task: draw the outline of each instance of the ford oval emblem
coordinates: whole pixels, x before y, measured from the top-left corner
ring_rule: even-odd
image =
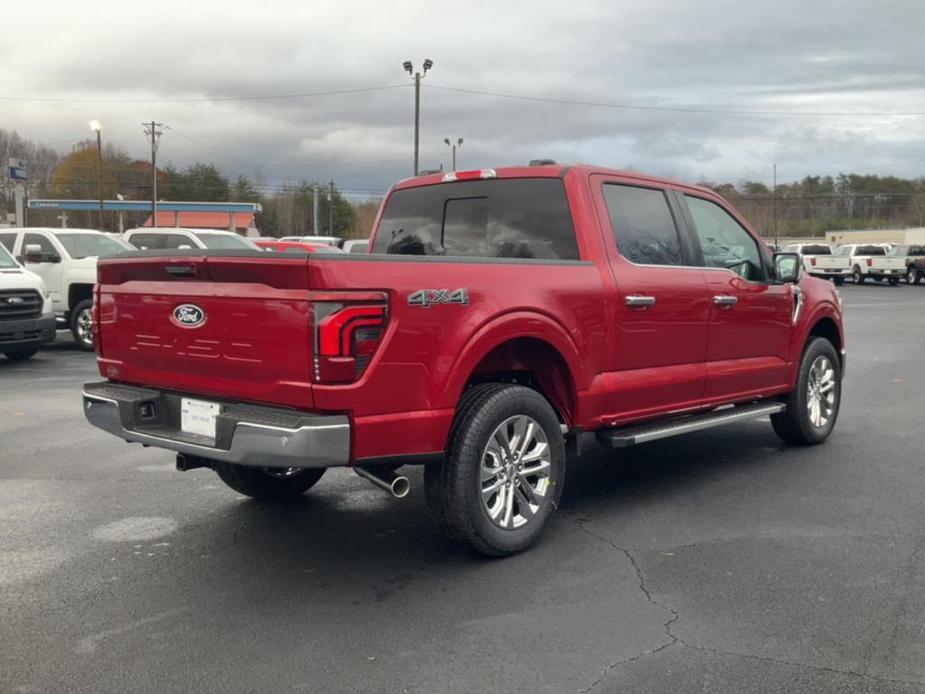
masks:
[[[206,320],[206,315],[204,310],[199,306],[192,304],[183,304],[176,307],[173,311],[172,316],[173,322],[181,327],[190,328],[197,328],[204,324]]]

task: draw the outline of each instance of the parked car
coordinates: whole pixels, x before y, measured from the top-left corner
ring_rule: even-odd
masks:
[[[360,240],[352,239],[344,242],[342,248],[345,253],[364,254],[368,253],[369,245],[369,240],[367,239]]]
[[[147,250],[199,249],[246,249],[253,250],[257,248],[251,240],[229,231],[214,229],[200,229],[169,227],[144,227],[127,230],[123,237],[136,248]]]
[[[887,279],[891,285],[896,285],[906,272],[905,264],[902,259],[894,256],[888,256],[888,244],[846,244],[836,248],[835,255],[839,257],[848,257],[851,267],[851,275],[855,283],[862,285],[867,277],[879,281]]]
[[[312,253],[316,252],[335,253],[342,253],[343,251],[336,247],[321,243],[313,243],[290,241],[286,241],[266,238],[253,241],[257,247],[265,251],[280,253],[281,252],[299,252]]]
[[[4,244],[0,244],[0,353],[12,360],[17,361],[31,358],[41,345],[55,339],[56,325],[51,298],[41,277],[23,268],[13,257]]]
[[[58,327],[70,329],[79,347],[86,351],[93,351],[92,316],[93,295],[98,257],[133,250],[132,246],[117,236],[87,229],[39,228],[35,227],[0,231],[0,241],[29,270],[42,278],[49,292]]]
[[[850,259],[843,256],[833,255],[832,247],[827,243],[812,242],[790,244],[784,247],[782,251],[798,253],[802,256],[804,270],[812,276],[830,279],[837,285],[843,284],[845,278],[852,274]]]
[[[327,467],[346,466],[397,496],[408,494],[408,480],[395,471],[402,464],[425,463],[424,490],[437,525],[451,538],[490,556],[522,551],[537,539],[558,505],[566,477],[566,448],[578,452],[589,436],[616,448],[768,415],[778,436],[793,444],[819,444],[830,435],[838,415],[845,354],[841,304],[833,284],[803,274],[796,253],[771,255],[761,239],[729,204],[709,189],[604,168],[548,165],[430,175],[401,181],[387,194],[368,257],[345,254],[276,255],[253,263],[254,256],[202,253],[183,258],[182,275],[175,260],[144,252],[100,262],[99,367],[106,380],[83,387],[84,412],[89,422],[123,440],[176,451],[179,469],[212,468],[231,489],[262,500],[294,499],[318,482]]]
[[[282,241],[293,241],[311,243],[321,243],[337,247],[340,247],[343,241],[342,237],[317,235],[307,235],[303,236],[288,236],[279,238]]]
[[[908,284],[918,284],[925,275],[925,245],[908,245],[906,246],[896,246],[890,251],[889,255],[903,258],[906,270],[905,277]]]

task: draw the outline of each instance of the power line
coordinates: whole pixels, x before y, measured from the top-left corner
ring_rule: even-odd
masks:
[[[855,117],[924,116],[925,112],[852,112],[830,111],[826,112],[804,111],[776,111],[693,107],[685,106],[661,106],[579,100],[497,92],[452,87],[430,83],[424,86],[429,89],[436,89],[444,91],[524,101],[567,105],[643,111],[731,115],[766,116]]]
[[[159,98],[127,98],[93,97],[84,98],[78,97],[33,97],[0,95],[0,101],[21,102],[76,103],[196,103],[275,100],[296,99],[343,94],[361,93],[403,88],[409,88],[407,84],[388,85],[299,93],[259,95],[236,95],[205,97]]]

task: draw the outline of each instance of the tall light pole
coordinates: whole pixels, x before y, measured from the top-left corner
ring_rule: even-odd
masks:
[[[157,218],[157,179],[156,156],[159,138],[163,133],[164,124],[153,121],[149,123],[142,123],[146,137],[150,139],[153,181],[152,186],[152,212],[151,225],[155,227],[158,225]]]
[[[99,209],[99,219],[100,229],[102,232],[104,225],[104,213],[103,190],[103,163],[101,139],[101,131],[102,127],[99,121],[95,119],[89,122],[91,130],[96,133],[98,160],[98,187]]]
[[[419,133],[420,111],[420,88],[421,80],[433,65],[433,61],[429,58],[424,60],[421,72],[416,72],[411,61],[405,61],[403,64],[404,69],[413,77],[415,89],[414,132],[414,159],[413,172],[416,177],[419,172]]]
[[[455,143],[451,142],[449,138],[445,138],[444,141],[447,146],[451,147],[452,153],[452,171],[455,171],[457,167],[456,161],[457,159],[457,147],[461,148],[463,142],[463,138],[458,138]]]

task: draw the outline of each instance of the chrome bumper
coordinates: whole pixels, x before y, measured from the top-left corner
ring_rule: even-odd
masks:
[[[179,420],[180,395],[144,388],[126,386],[105,382],[85,384],[83,392],[83,410],[88,421],[95,426],[127,441],[166,449],[193,456],[248,466],[318,468],[344,466],[349,463],[350,443],[350,422],[344,415],[316,415],[277,408],[224,403],[216,420],[216,438],[214,442],[180,431]]]

